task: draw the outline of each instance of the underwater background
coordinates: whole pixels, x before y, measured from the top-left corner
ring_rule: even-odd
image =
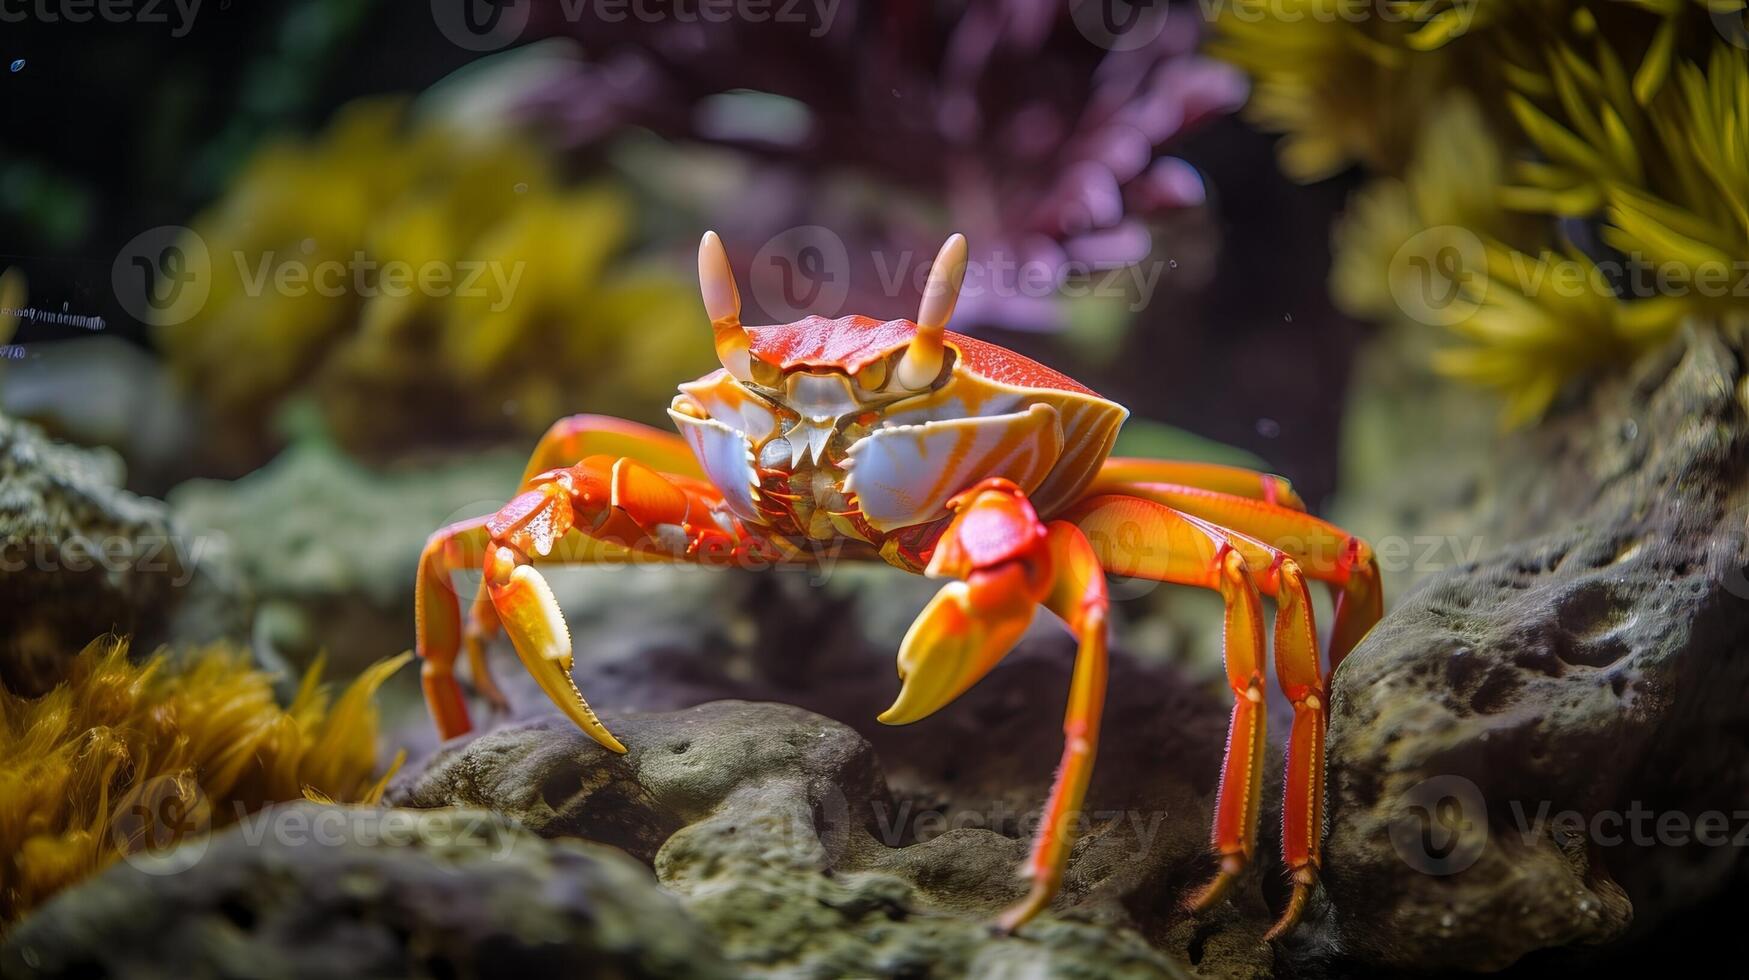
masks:
[[[1749,822],[1749,28],[1743,0],[507,0],[0,4],[0,974],[253,976],[477,976],[559,969],[590,976],[1616,976],[1743,952]],[[1218,594],[1112,577],[1112,679],[1100,756],[1057,903],[1013,936],[986,928],[1026,887],[1016,876],[1051,784],[1075,642],[1042,616],[1001,666],[941,715],[898,729],[873,721],[896,691],[892,654],[938,584],[871,563],[761,573],[656,564],[552,571],[583,690],[633,752],[612,756],[552,710],[503,637],[487,647],[509,709],[470,682],[479,735],[438,744],[414,659],[415,570],[434,530],[502,507],[543,431],[576,412],[668,426],[675,386],[717,368],[694,262],[704,229],[723,235],[748,323],[915,315],[937,246],[958,231],[972,250],[952,329],[1047,363],[1130,410],[1114,452],[1253,468],[1288,478],[1308,508],[1368,540],[1384,577],[1385,617],[1329,678],[1322,882],[1299,928],[1264,942],[1291,891],[1279,852],[1288,701],[1274,690],[1255,859],[1224,903],[1197,913],[1184,900],[1217,866],[1208,842],[1230,707]]]

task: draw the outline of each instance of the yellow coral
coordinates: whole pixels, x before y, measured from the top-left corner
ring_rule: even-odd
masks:
[[[532,434],[567,412],[591,410],[655,419],[661,416],[674,378],[709,369],[710,345],[697,342],[696,298],[679,277],[630,267],[622,258],[634,236],[633,205],[611,185],[568,185],[545,150],[506,133],[471,133],[437,120],[410,121],[400,100],[365,100],[346,107],[320,138],[270,145],[247,164],[224,199],[194,221],[185,254],[206,254],[211,284],[206,300],[191,319],[158,324],[157,337],[176,373],[205,405],[225,454],[251,462],[274,415],[290,395],[313,393],[337,439],[352,450],[383,455],[411,445]],[[625,366],[633,349],[647,364]]]
[[[158,656],[139,664],[129,660],[127,640],[110,637],[96,640],[76,658],[68,679],[41,698],[27,699],[0,688],[0,926],[13,921],[58,891],[101,869],[142,844],[129,820],[140,805],[201,814],[201,823],[222,827],[268,804],[311,794],[348,802],[376,802],[389,777],[377,779],[375,691],[409,656],[384,661],[363,672],[332,705],[320,679],[321,663],[310,668],[292,705],[282,709],[273,698],[270,676],[249,668],[244,657],[221,646],[198,652],[188,662]]]
[[[23,306],[26,300],[26,285],[23,272],[16,268],[6,268],[0,275],[0,346],[9,345],[15,333],[19,317],[18,312]]]
[[[1749,297],[1734,287],[1749,251],[1749,55],[1721,24],[1744,13],[1744,0],[1438,0],[1387,4],[1366,17],[1338,16],[1339,0],[1302,0],[1291,23],[1278,4],[1238,0],[1221,21],[1217,51],[1254,73],[1259,96],[1251,117],[1288,134],[1280,151],[1284,171],[1313,180],[1358,160],[1382,175],[1357,195],[1335,235],[1332,289],[1338,303],[1355,316],[1447,327],[1464,343],[1434,356],[1439,371],[1503,391],[1507,422],[1525,422],[1543,412],[1569,378],[1633,357],[1670,336],[1685,319],[1720,320],[1749,307]],[[1436,310],[1403,293],[1411,271],[1425,291],[1448,298]],[[1405,142],[1403,119],[1415,121]]]

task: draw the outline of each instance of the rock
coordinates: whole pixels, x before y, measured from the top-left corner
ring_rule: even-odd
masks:
[[[527,719],[444,749],[397,780],[390,799],[410,807],[492,806],[545,837],[580,837],[612,844],[654,865],[658,877],[703,922],[738,967],[755,975],[1158,976],[1185,976],[1173,957],[1197,961],[1200,976],[1261,977],[1271,973],[1271,952],[1257,941],[1271,920],[1258,879],[1279,877],[1279,865],[1266,860],[1229,907],[1193,921],[1181,903],[1213,870],[1206,843],[1225,712],[1206,692],[1173,687],[1171,674],[1121,662],[1100,763],[1089,795],[1090,830],[1078,844],[1057,908],[1012,938],[992,935],[989,920],[1025,890],[1016,876],[1059,749],[1056,697],[1035,704],[1030,694],[1067,681],[1067,642],[1031,644],[940,716],[881,737],[880,763],[870,742],[846,725],[790,705],[721,701],[654,715],[604,712],[604,719],[631,751],[610,755],[556,714]],[[856,696],[869,703],[891,695],[878,688]]]
[[[191,404],[159,359],[138,344],[112,335],[96,335],[34,345],[24,368],[8,371],[0,388],[0,411],[44,427],[54,437],[81,445],[113,447],[126,462],[131,489],[158,495],[208,461]]]
[[[733,977],[698,925],[654,883],[647,870],[610,848],[569,841],[547,842],[485,811],[404,811],[298,803],[268,809],[226,832],[161,855],[140,855],[61,895],[11,932],[0,949],[0,973],[8,977],[161,977],[169,964],[182,977],[520,976]]]
[[[256,633],[257,646],[293,661],[307,661],[319,650],[326,650],[343,670],[356,669],[385,653],[411,646],[413,571],[427,537],[444,524],[497,509],[513,491],[523,461],[514,451],[377,470],[353,462],[325,443],[307,441],[294,445],[262,469],[237,481],[190,480],[173,489],[168,499],[179,521],[194,532],[225,542],[235,554],[265,612]]]
[[[37,427],[0,416],[0,611],[0,682],[16,693],[39,694],[60,678],[62,666],[91,640],[111,630],[135,634],[134,648],[146,653],[170,638],[202,643],[241,630],[242,604],[234,574],[217,542],[177,526],[163,503],[122,490],[122,463],[111,451],[81,449],[47,440]]]
[[[1496,970],[1538,950],[1615,943],[1635,938],[1724,890],[1745,867],[1743,847],[1706,846],[1695,821],[1710,811],[1737,829],[1749,796],[1749,754],[1739,733],[1749,729],[1749,578],[1745,578],[1749,445],[1742,335],[1696,330],[1627,378],[1601,385],[1586,402],[1505,443],[1481,484],[1481,557],[1427,578],[1361,644],[1335,675],[1329,749],[1331,808],[1325,879],[1343,949],[1365,962],[1390,968]],[[1679,815],[1687,830],[1671,834],[1643,815],[1636,844],[1635,812]]]

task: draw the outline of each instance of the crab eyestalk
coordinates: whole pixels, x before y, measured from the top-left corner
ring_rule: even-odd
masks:
[[[967,242],[963,235],[956,233],[949,237],[938,252],[927,281],[917,318],[917,331],[897,368],[896,378],[903,387],[914,391],[931,387],[940,373],[944,358],[943,334],[955,307],[967,265]]]
[[[698,267],[701,292],[705,309],[711,320],[715,349],[720,362],[729,373],[742,383],[752,381],[748,335],[740,319],[740,299],[730,264],[720,237],[713,231],[706,231],[699,244]]]

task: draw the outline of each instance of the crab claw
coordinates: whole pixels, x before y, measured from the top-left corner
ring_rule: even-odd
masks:
[[[504,628],[525,667],[556,706],[590,737],[612,752],[623,754],[628,750],[606,728],[582,696],[571,676],[573,661],[569,632],[556,599],[543,577],[530,565],[516,565],[500,583],[491,585],[491,596]]]
[[[923,719],[954,700],[984,676],[1016,644],[1031,622],[1037,605],[1024,586],[1025,569],[1016,562],[998,570],[976,573],[970,580],[949,582],[937,593],[908,631],[897,659],[902,688],[894,704],[877,717],[883,724],[902,725]]]

